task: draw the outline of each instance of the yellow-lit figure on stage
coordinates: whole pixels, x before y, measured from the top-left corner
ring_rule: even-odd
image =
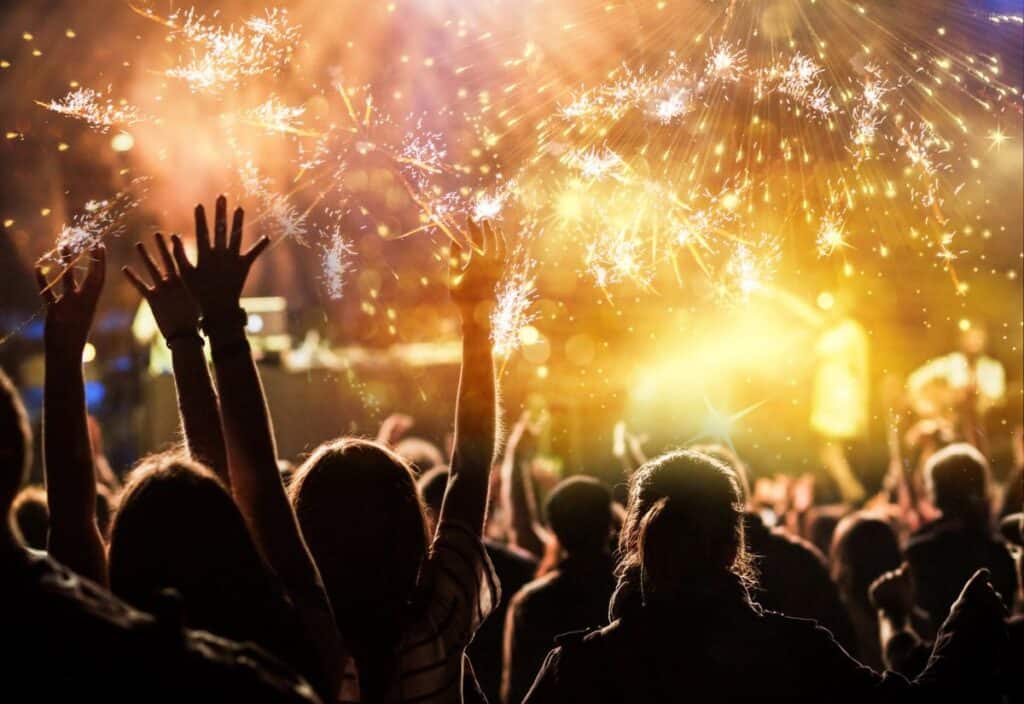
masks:
[[[866,435],[868,420],[869,371],[868,337],[862,325],[838,310],[831,310],[823,332],[819,336],[815,349],[817,364],[814,382],[812,412],[810,420],[812,428],[823,440],[821,459],[836,483],[843,498],[848,501],[858,501],[864,498],[865,490],[850,466],[844,445]],[[827,299],[818,304],[828,303]]]
[[[844,318],[824,331],[818,339],[815,351],[818,360],[815,378],[811,423],[813,430],[827,438],[837,440],[851,440],[863,436],[867,430],[868,412],[868,339],[864,328],[852,318]]]
[[[765,296],[776,301],[814,329],[819,330],[814,349],[816,361],[810,420],[811,427],[821,440],[821,461],[836,484],[844,500],[854,502],[862,500],[867,492],[853,472],[846,455],[846,445],[867,435],[869,408],[869,339],[862,325],[848,314],[851,307],[850,292],[822,292],[817,298],[816,307],[777,287],[771,287],[764,292]]]

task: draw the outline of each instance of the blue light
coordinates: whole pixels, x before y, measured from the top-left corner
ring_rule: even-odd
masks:
[[[106,389],[104,384],[99,381],[87,381],[85,385],[85,397],[87,409],[91,412],[95,412],[102,403],[106,395]]]

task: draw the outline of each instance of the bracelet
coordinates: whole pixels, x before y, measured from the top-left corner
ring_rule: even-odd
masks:
[[[212,338],[216,333],[220,332],[229,331],[233,332],[239,328],[244,329],[248,321],[248,316],[245,310],[240,306],[233,310],[219,313],[212,317],[205,315],[200,318],[199,326],[207,336]]]
[[[196,329],[178,331],[165,338],[165,343],[167,347],[173,350],[175,346],[183,342],[190,342],[188,341],[198,342],[200,346],[204,346],[204,341],[202,337]]]

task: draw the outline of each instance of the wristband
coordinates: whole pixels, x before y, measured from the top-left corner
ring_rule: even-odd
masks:
[[[191,341],[197,342],[203,347],[204,341],[198,330],[192,329],[190,330],[185,330],[173,333],[169,336],[165,338],[165,343],[168,348],[174,350],[177,345]]]
[[[199,326],[207,336],[212,338],[217,332],[233,332],[240,328],[244,330],[246,326],[248,318],[246,311],[241,307],[236,308],[236,309],[224,312],[219,312],[213,316],[205,315],[200,318]]]

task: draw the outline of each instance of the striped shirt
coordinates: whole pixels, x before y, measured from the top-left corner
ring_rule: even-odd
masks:
[[[498,580],[480,537],[462,523],[443,519],[418,578],[417,593],[424,595],[422,607],[406,628],[400,639],[396,677],[386,701],[397,704],[461,702],[464,654],[476,631],[500,599]],[[354,660],[347,657],[343,667],[344,677],[337,701],[346,704],[360,702],[359,678]]]

